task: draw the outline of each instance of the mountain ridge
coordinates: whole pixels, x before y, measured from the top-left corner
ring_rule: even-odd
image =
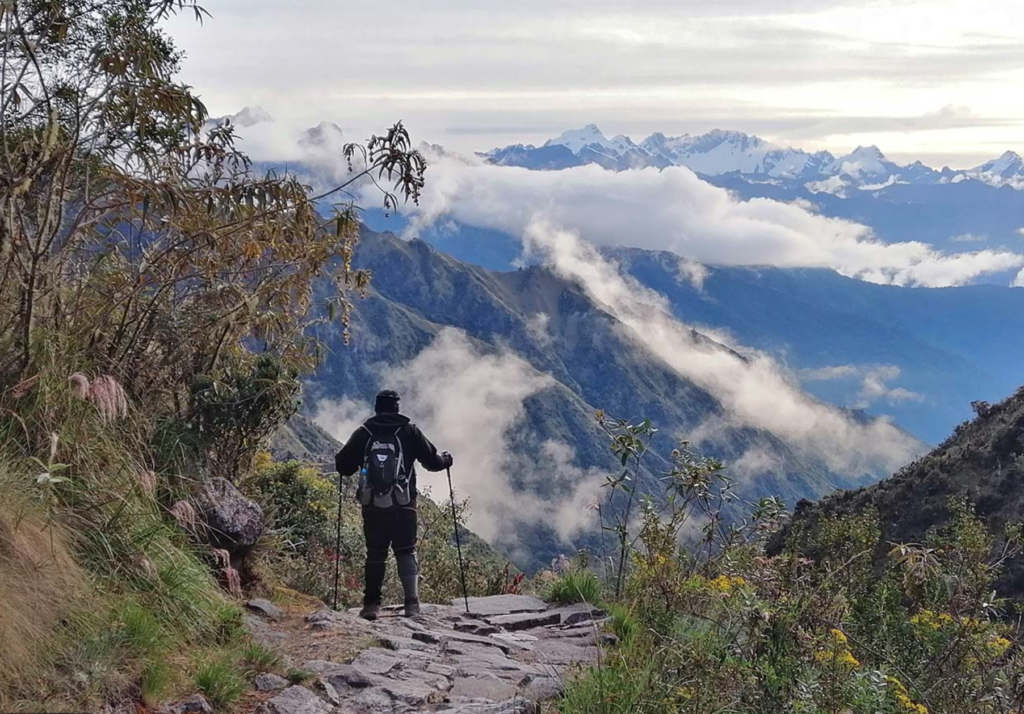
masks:
[[[537,147],[531,144],[514,144],[477,154],[492,164],[538,169],[554,169],[594,163],[616,170],[651,167],[684,166],[704,176],[720,176],[735,173],[740,175],[811,183],[838,178],[847,185],[866,189],[885,182],[930,185],[975,180],[996,187],[1006,186],[1024,191],[1024,161],[1013,150],[971,169],[931,168],[919,161],[904,165],[890,161],[877,146],[859,146],[848,154],[837,156],[827,150],[808,152],[803,149],[776,145],[757,136],[737,131],[716,129],[700,135],[685,134],[672,137],[656,131],[638,143],[623,134],[608,140],[594,123],[576,130],[569,130]]]

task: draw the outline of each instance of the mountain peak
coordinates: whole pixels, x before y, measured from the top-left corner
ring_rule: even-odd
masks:
[[[569,148],[573,153],[577,153],[587,146],[596,145],[609,149],[612,145],[595,123],[590,123],[578,129],[568,130],[557,137],[546,142],[543,146],[563,145]]]
[[[342,129],[335,123],[322,120],[319,124],[304,131],[299,139],[299,145],[307,149],[320,148],[332,148],[338,146],[344,142],[344,135]]]

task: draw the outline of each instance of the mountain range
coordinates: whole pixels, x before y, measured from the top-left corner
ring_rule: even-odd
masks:
[[[1024,191],[1024,159],[1011,151],[971,169],[955,170],[947,167],[937,170],[918,162],[902,166],[887,159],[876,146],[858,147],[851,153],[837,157],[828,151],[808,152],[798,148],[780,147],[758,137],[735,131],[716,130],[700,135],[665,136],[662,132],[652,134],[638,143],[623,134],[609,140],[594,123],[578,129],[567,131],[540,146],[515,144],[480,154],[492,164],[537,169],[557,169],[595,163],[609,169],[622,170],[649,167],[685,166],[698,174],[709,176],[737,174],[771,183],[799,182],[814,193],[838,193],[853,189],[870,191],[896,184],[927,185],[955,183],[971,179],[996,187],[1007,186]]]

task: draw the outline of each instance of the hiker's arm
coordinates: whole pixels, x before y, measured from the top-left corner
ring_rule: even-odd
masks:
[[[412,440],[416,448],[416,460],[428,471],[435,472],[444,470],[449,465],[448,461],[426,437],[418,427],[412,425],[411,432]]]
[[[360,426],[350,437],[336,456],[335,463],[337,472],[343,476],[348,476],[357,472],[362,464],[366,443],[366,431]]]

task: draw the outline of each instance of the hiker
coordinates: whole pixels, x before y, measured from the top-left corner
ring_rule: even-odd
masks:
[[[389,547],[394,551],[398,572],[404,591],[404,613],[408,618],[420,613],[418,586],[419,569],[416,554],[417,532],[416,482],[415,461],[432,473],[452,467],[453,457],[447,452],[438,453],[436,448],[399,408],[400,396],[393,390],[383,390],[375,398],[375,414],[353,433],[336,457],[336,470],[344,477],[360,472],[357,497],[362,505],[363,527],[367,549],[364,573],[364,602],[359,616],[370,621],[377,618],[380,608]]]

